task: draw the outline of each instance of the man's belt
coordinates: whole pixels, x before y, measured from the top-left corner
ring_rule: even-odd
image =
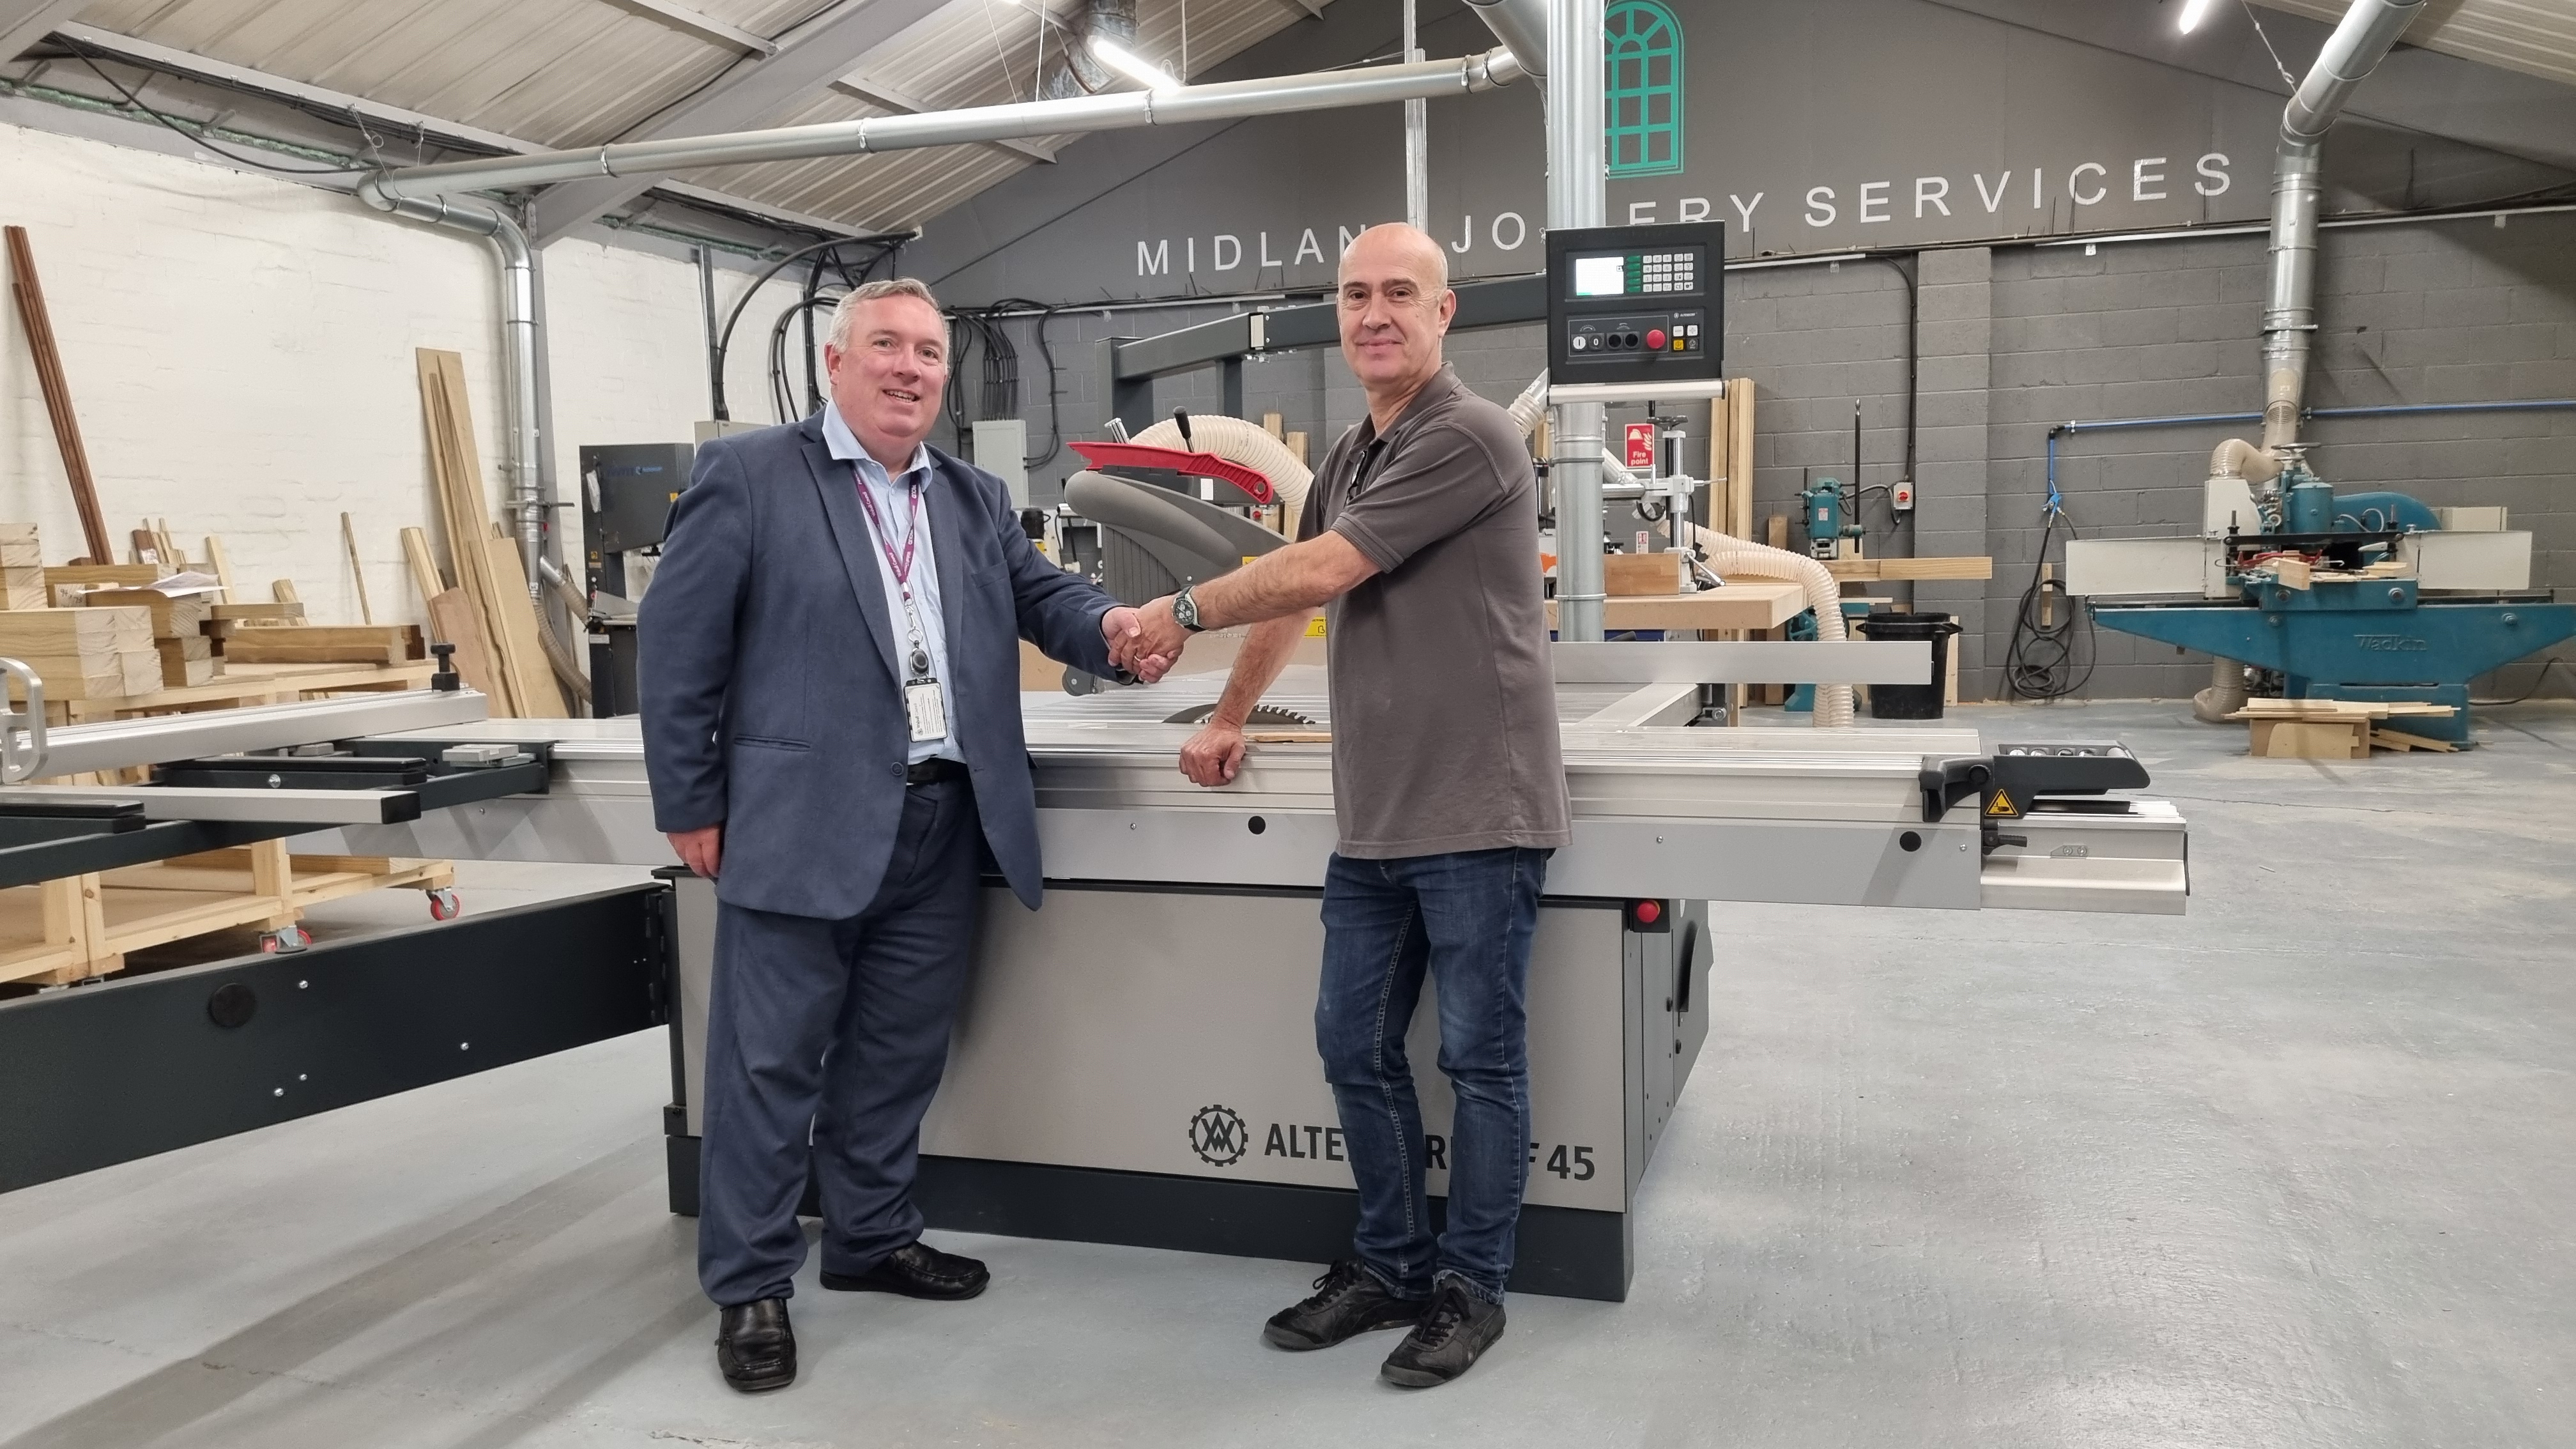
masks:
[[[907,785],[924,785],[938,782],[969,779],[970,771],[964,763],[943,757],[935,757],[908,765],[905,776]]]

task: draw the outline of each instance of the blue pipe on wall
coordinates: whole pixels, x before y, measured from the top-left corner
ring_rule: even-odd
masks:
[[[2052,516],[2061,511],[2062,499],[2057,480],[2057,441],[2060,436],[2089,431],[2261,421],[2261,412],[2174,415],[2107,419],[2073,420],[2052,425],[2047,436],[2047,513]],[[2576,398],[2479,402],[2388,405],[2303,410],[2304,419],[2338,418],[2472,412],[2563,410],[2576,409]]]

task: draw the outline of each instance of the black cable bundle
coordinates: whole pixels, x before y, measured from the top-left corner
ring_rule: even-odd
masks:
[[[1048,444],[1045,453],[1024,459],[1024,466],[1030,469],[1041,468],[1052,462],[1064,450],[1060,416],[1059,370],[1048,337],[1048,327],[1063,303],[1041,304],[1021,298],[1010,298],[997,301],[989,312],[1024,311],[1036,310],[1035,338],[1047,375],[1047,403],[1050,425]],[[1016,370],[1013,385],[1016,390]]]
[[[713,345],[712,370],[715,392],[713,403],[716,419],[729,420],[731,415],[723,389],[724,363],[735,326],[762,286],[795,261],[848,246],[867,245],[878,248],[853,275],[845,262],[835,262],[843,278],[853,287],[864,281],[880,261],[899,257],[901,241],[864,238],[832,238],[792,251],[774,262],[751,281],[732,308]],[[773,407],[778,410],[778,421],[787,422],[795,415],[792,391],[787,384],[782,340],[785,327],[811,307],[838,298],[812,297],[793,302],[773,329],[770,374]]]
[[[1015,410],[1017,401],[1017,349],[992,313],[998,308],[981,309],[954,309],[948,314],[956,330],[944,407],[955,435],[962,441],[974,419],[1006,415]],[[981,389],[970,417],[966,396],[968,363],[980,345],[982,350]]]
[[[2072,539],[2076,529],[2064,512],[2052,509],[2047,516],[2031,579],[2018,604],[2007,652],[2004,681],[2011,697],[2029,700],[2058,700],[2078,693],[2088,685],[2095,664],[2092,621],[2072,600],[2061,577],[2050,577],[2046,569],[2049,547],[2061,522]],[[2041,623],[2043,600],[2050,600],[2053,622]],[[2083,657],[2080,674],[2075,668],[2079,651]]]

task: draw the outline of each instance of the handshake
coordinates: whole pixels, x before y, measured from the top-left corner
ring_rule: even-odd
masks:
[[[1157,683],[1181,657],[1189,632],[1174,617],[1170,595],[1137,607],[1120,606],[1103,615],[1102,630],[1115,666],[1146,683]]]
[[[1179,659],[1190,632],[1174,617],[1172,596],[1165,596],[1140,607],[1117,607],[1104,616],[1102,625],[1115,665],[1147,683],[1159,681]],[[1180,764],[1182,773],[1196,784],[1212,788],[1232,781],[1240,771],[1245,755],[1245,741],[1241,724],[1213,717],[1183,747]]]

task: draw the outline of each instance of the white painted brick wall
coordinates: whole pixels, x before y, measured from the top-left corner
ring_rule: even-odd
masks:
[[[29,228],[106,519],[121,560],[130,528],[161,517],[193,559],[208,532],[222,536],[242,590],[263,599],[273,578],[292,578],[317,622],[356,622],[359,608],[338,526],[341,511],[353,514],[370,601],[379,622],[425,618],[397,541],[400,527],[424,526],[446,560],[431,487],[413,349],[446,348],[464,356],[491,511],[504,516],[496,266],[486,243],[386,217],[353,200],[273,177],[90,140],[0,124],[0,220]],[[545,251],[556,475],[565,497],[577,486],[576,451],[583,443],[685,441],[708,408],[696,272],[684,262],[572,238]],[[39,523],[50,562],[83,552],[79,527],[24,335],[12,310],[0,323],[0,519]],[[795,288],[772,283],[745,313],[727,369],[735,416],[770,421],[762,342]],[[579,559],[578,510],[560,512],[566,559]],[[745,275],[719,274],[719,309],[732,306]]]

